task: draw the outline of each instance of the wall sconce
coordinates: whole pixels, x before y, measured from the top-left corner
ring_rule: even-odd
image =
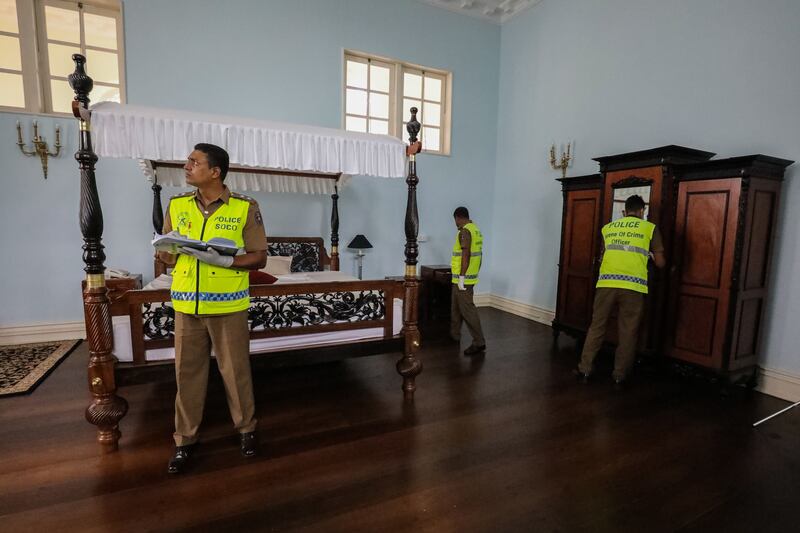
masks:
[[[23,140],[21,123],[18,120],[16,124],[18,139],[17,144],[24,155],[29,156],[33,156],[38,155],[40,158],[45,179],[47,179],[48,169],[48,157],[56,157],[59,155],[61,146],[60,141],[60,128],[57,124],[55,131],[55,153],[51,153],[47,144],[43,137],[40,137],[38,131],[38,125],[37,121],[33,121],[33,136],[32,143],[35,145],[33,150],[26,150]]]
[[[561,152],[560,159],[556,160],[555,143],[552,144],[549,151],[550,165],[555,170],[560,169],[562,172],[562,178],[566,178],[566,170],[572,158],[570,152],[572,143],[571,142],[566,145],[566,152]]]

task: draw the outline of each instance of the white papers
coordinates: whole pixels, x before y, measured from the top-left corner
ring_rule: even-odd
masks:
[[[176,232],[170,232],[169,234],[163,235],[157,235],[151,242],[155,249],[161,251],[166,251],[172,253],[176,253],[178,247],[184,247],[202,250],[206,250],[212,248],[222,255],[235,256],[239,249],[233,240],[217,237],[213,238],[208,241],[197,240],[186,237]]]

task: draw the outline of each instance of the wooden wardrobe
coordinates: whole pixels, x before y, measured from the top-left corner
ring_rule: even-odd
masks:
[[[713,160],[713,153],[673,145],[593,159],[601,165],[599,174],[561,178],[564,199],[556,313],[553,325],[555,335],[562,331],[580,338],[588,331],[602,250],[601,226],[620,216],[626,197],[639,193],[647,203],[646,217],[661,230],[667,258],[666,268],[658,269],[650,263],[648,303],[639,341],[640,352],[647,355],[666,356],[704,367],[726,375],[753,373],[758,360],[781,184],[785,169],[792,161],[758,155]],[[610,323],[608,340],[616,341],[616,324]]]

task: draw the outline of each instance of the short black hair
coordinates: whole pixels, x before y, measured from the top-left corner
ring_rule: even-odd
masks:
[[[469,219],[469,212],[467,208],[463,206],[458,206],[455,210],[453,214],[454,218],[459,217],[457,218]]]
[[[642,197],[638,195],[632,195],[626,199],[625,204],[625,211],[629,213],[637,211],[643,211],[645,208],[645,203]]]
[[[229,169],[229,155],[224,149],[216,145],[205,143],[199,143],[194,146],[194,149],[202,152],[207,156],[209,168],[213,168],[216,167],[220,169],[220,178],[223,183]]]

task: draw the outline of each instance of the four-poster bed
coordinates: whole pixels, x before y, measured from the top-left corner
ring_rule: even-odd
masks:
[[[114,328],[104,275],[103,218],[95,180],[95,164],[99,156],[140,159],[144,172],[153,178],[153,228],[159,233],[164,219],[160,193],[162,184],[184,185],[180,162],[189,152],[185,148],[199,141],[215,143],[229,151],[232,166],[227,183],[236,191],[256,179],[270,191],[284,191],[299,187],[332,194],[331,253],[328,259],[321,239],[273,238],[270,251],[274,255],[295,255],[284,250],[310,249],[313,259],[303,259],[291,270],[318,271],[326,265],[338,272],[338,188],[351,174],[406,178],[408,189],[405,223],[405,276],[402,288],[394,281],[319,281],[319,277],[296,283],[251,286],[250,330],[251,348],[259,340],[347,331],[372,332],[374,338],[402,340],[404,348],[396,369],[403,378],[404,399],[413,401],[415,378],[423,368],[416,356],[420,343],[417,316],[418,282],[416,268],[418,252],[417,182],[415,154],[419,152],[417,110],[412,107],[408,146],[394,138],[261,121],[172,112],[107,103],[88,109],[93,80],[84,72],[85,57],[74,54],[75,70],[68,78],[76,96],[71,108],[80,125],[79,149],[76,155],[81,175],[80,225],[84,240],[85,286],[83,297],[89,355],[88,380],[93,400],[86,410],[86,419],[98,427],[97,439],[104,452],[116,451],[120,436],[119,423],[128,410],[127,402],[116,394]],[[122,296],[130,329],[132,365],[149,365],[148,350],[163,351],[172,345],[170,323],[172,312],[167,289],[131,290]],[[167,267],[155,259],[155,276],[163,275]],[[394,317],[402,313],[402,330]],[[98,148],[95,154],[93,136]]]

